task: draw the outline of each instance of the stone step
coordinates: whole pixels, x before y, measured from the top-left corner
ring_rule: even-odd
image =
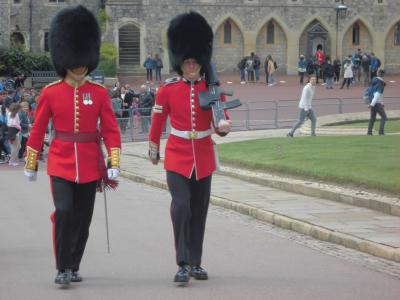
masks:
[[[137,66],[130,66],[124,65],[126,66],[120,66],[117,71],[117,75],[120,76],[141,76],[146,75],[146,70]]]

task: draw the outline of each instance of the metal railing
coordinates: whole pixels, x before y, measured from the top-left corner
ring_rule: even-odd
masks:
[[[280,99],[280,100],[244,103],[241,107],[229,111],[230,118],[232,119],[232,125],[233,131],[238,131],[266,129],[288,128],[297,120],[299,112],[298,103],[299,99]],[[128,110],[120,110],[116,112],[117,120],[120,126],[122,141],[126,142],[147,140],[151,122],[151,116],[144,116],[140,114],[140,109],[134,111],[130,109]],[[313,100],[313,107],[318,117],[321,116],[348,113],[366,112],[367,108],[361,97],[355,98],[317,98]],[[384,100],[386,110],[400,110],[400,97],[385,97]],[[166,137],[171,130],[168,120],[162,137]],[[126,116],[122,117],[123,113]]]

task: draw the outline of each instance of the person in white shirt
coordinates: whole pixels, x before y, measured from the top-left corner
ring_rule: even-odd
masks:
[[[372,135],[373,126],[376,119],[376,115],[379,114],[381,118],[379,131],[379,135],[384,135],[384,129],[387,118],[384,108],[383,97],[384,89],[386,84],[381,77],[374,77],[372,81],[372,93],[373,97],[371,103],[369,104],[370,112],[370,117],[369,121],[367,134]]]
[[[349,89],[349,85],[350,85],[353,78],[353,66],[354,66],[351,60],[351,56],[350,55],[344,65],[344,78],[341,87],[342,90],[344,86],[347,82],[347,89]]]
[[[11,155],[9,163],[9,165],[14,166],[18,166],[19,164],[17,160],[18,160],[18,153],[20,146],[20,140],[19,133],[21,130],[20,120],[18,112],[19,112],[20,108],[20,104],[16,103],[12,103],[9,108],[9,112],[7,114],[8,137],[11,145]]]
[[[293,137],[295,130],[299,128],[304,122],[307,116],[311,121],[311,135],[314,136],[316,135],[315,131],[316,125],[316,115],[312,107],[312,100],[314,95],[316,82],[316,76],[311,76],[308,83],[304,86],[299,104],[300,113],[299,120],[295,123],[290,131],[287,135],[289,137]]]

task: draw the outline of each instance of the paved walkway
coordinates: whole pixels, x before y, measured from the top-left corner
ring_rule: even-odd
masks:
[[[400,262],[400,198],[395,198],[363,191],[357,191],[338,186],[296,179],[222,166],[221,171],[213,175],[212,198],[212,203],[226,208],[232,209],[260,220],[312,236],[318,239],[335,243],[391,260]],[[122,163],[123,176],[133,180],[166,189],[165,172],[161,163],[157,166],[153,166],[147,159],[147,142],[124,144]],[[235,132],[222,139],[215,137],[217,143],[278,136],[284,136],[287,130],[264,130],[258,131]],[[162,147],[162,154],[165,144],[163,140]]]

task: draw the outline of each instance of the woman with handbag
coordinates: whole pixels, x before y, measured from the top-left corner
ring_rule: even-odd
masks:
[[[16,103],[12,103],[9,108],[8,117],[7,115],[8,136],[9,142],[11,146],[11,157],[9,161],[9,165],[13,166],[17,166],[19,165],[18,160],[18,153],[20,145],[19,133],[21,129],[19,114],[18,113],[20,109],[20,104]]]

